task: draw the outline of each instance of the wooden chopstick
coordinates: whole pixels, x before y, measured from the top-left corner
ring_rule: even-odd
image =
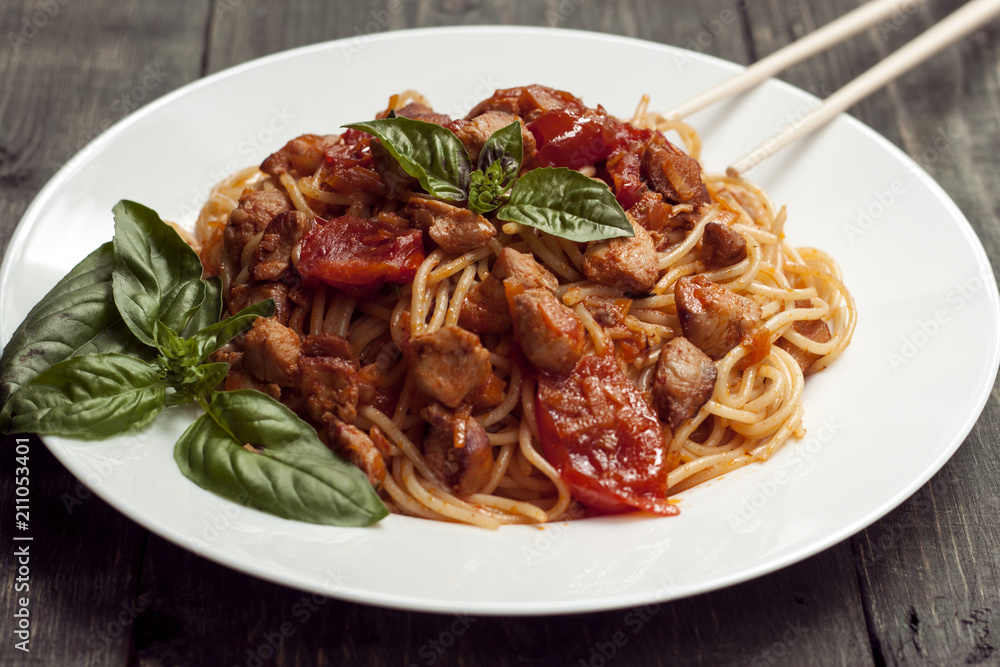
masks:
[[[823,125],[868,95],[989,21],[1000,13],[1000,0],[971,0],[931,28],[834,93],[810,113],[770,138],[727,168],[727,175],[736,176],[746,173],[786,146]]]
[[[859,33],[896,12],[905,10],[911,12],[923,5],[928,0],[874,0],[863,5],[753,64],[737,75],[683,103],[666,114],[666,118],[681,119],[727,97],[748,90],[770,77]]]

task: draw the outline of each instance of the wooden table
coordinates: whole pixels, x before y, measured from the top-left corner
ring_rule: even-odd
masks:
[[[1000,472],[1000,398],[995,389],[984,413],[957,455],[919,492],[874,526],[804,562],[739,586],[646,609],[641,631],[605,658],[631,611],[534,618],[467,618],[387,610],[323,598],[251,578],[198,557],[144,530],[96,498],[59,464],[36,438],[31,441],[32,556],[30,578],[31,652],[15,651],[13,635],[17,562],[8,538],[0,554],[0,661],[4,665],[507,665],[844,664],[848,665],[1000,663]],[[54,172],[101,130],[145,103],[200,77],[285,48],[356,35],[387,2],[351,2],[236,0],[149,2],[134,0],[6,0],[0,9],[0,248],[4,248],[26,207]],[[857,106],[853,113],[921,163],[957,203],[978,233],[995,266],[1000,266],[1000,24],[994,23]],[[702,0],[697,3],[657,0],[554,0],[545,3],[504,0],[389,0],[388,29],[484,23],[546,25],[615,33],[694,49],[748,64],[859,4],[858,0]],[[821,96],[827,95],[959,5],[959,0],[932,0],[784,74],[785,80]],[[14,447],[10,437],[3,442],[0,488],[3,534],[9,537],[14,521]],[[935,145],[942,127],[952,128],[946,145]]]

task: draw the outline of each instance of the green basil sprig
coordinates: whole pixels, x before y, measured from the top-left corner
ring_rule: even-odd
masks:
[[[493,211],[501,204],[509,189],[509,185],[505,185],[506,181],[500,160],[489,165],[485,171],[477,170],[471,174],[468,201],[469,210],[482,215]]]
[[[466,201],[469,209],[482,215],[495,211],[496,218],[534,227],[553,235],[581,242],[596,241],[635,234],[626,214],[606,184],[569,169],[548,167],[535,169],[518,178],[523,158],[523,144],[520,121],[515,121],[493,133],[487,140],[480,154],[477,171],[471,171],[471,160],[463,144],[453,132],[437,124],[401,117],[391,117],[344,125],[371,134],[380,141],[407,174],[416,178],[424,190],[434,196],[454,201]]]
[[[272,316],[275,302],[267,298],[220,322],[222,302],[218,279],[202,280],[199,256],[154,211],[134,202],[123,201],[114,207],[115,241],[101,246],[68,273],[29,313],[0,357],[0,432],[57,435],[87,440],[103,439],[145,427],[166,407],[196,401],[205,411],[175,445],[175,459],[184,474],[202,487],[231,499],[286,518],[336,525],[369,525],[388,513],[362,472],[330,451],[318,438],[314,429],[273,398],[253,389],[230,393],[215,391],[228,372],[228,363],[206,363],[207,357],[248,328],[258,316]]]

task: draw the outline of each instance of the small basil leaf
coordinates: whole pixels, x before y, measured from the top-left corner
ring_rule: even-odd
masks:
[[[166,363],[164,368],[177,369],[196,366],[202,360],[196,356],[196,347],[193,342],[182,337],[172,329],[158,320],[154,327],[154,337],[157,348]]]
[[[181,334],[187,338],[206,327],[219,322],[222,312],[221,280],[217,277],[213,277],[203,280],[205,286],[205,299],[193,315]]]
[[[112,282],[115,303],[125,322],[138,339],[151,346],[155,346],[154,333],[155,322],[159,320],[177,331],[183,330],[192,316],[205,300],[206,284],[201,279],[202,265],[197,253],[181,239],[177,232],[161,220],[153,210],[134,202],[122,200],[113,209],[115,221],[114,249],[115,253],[115,270]]]
[[[500,161],[494,161],[486,168],[485,172],[478,170],[472,173],[470,177],[469,199],[468,204],[469,209],[481,215],[494,210],[504,203],[507,186],[503,185],[505,179]]]
[[[108,242],[98,248],[79,263],[34,306],[12,336],[0,361],[0,407],[21,387],[54,364],[76,355],[106,352],[138,353],[146,350],[125,325],[112,299],[112,277],[114,262],[112,243]]]
[[[502,183],[516,178],[520,170],[523,158],[523,141],[520,121],[515,121],[495,132],[486,141],[480,153],[478,161],[478,169],[484,172],[495,162],[499,162],[504,177]]]
[[[192,351],[198,362],[202,361],[237,335],[249,329],[257,317],[269,317],[273,315],[275,310],[275,304],[273,299],[269,298],[262,301],[252,304],[233,316],[204,328],[194,334],[188,339],[193,345]]]
[[[286,407],[262,393],[251,389],[216,393],[208,410],[181,437],[174,450],[174,457],[183,474],[203,488],[235,501],[285,518],[323,524],[351,526],[370,525],[387,515],[387,511],[361,471],[335,455],[320,442],[314,429],[299,419]]]
[[[123,354],[109,353],[73,357],[54,365],[23,386],[6,405],[0,418],[7,432],[49,434],[91,440],[102,439],[141,428],[150,422],[164,406],[166,389],[156,366]]]
[[[348,124],[344,126],[371,134],[378,138],[406,173],[417,178],[424,191],[441,198],[456,201],[466,200],[471,163],[463,144],[450,130],[432,123],[401,117],[396,117]]]
[[[574,241],[585,242],[634,235],[630,221],[607,185],[568,168],[540,168],[528,172],[517,180],[512,187],[508,203],[497,211],[496,218],[531,226],[554,235]]]
[[[166,403],[169,406],[185,404],[201,396],[205,396],[209,394],[224,381],[229,369],[228,363],[221,362],[198,365],[185,371],[172,385],[175,391],[167,394]]]

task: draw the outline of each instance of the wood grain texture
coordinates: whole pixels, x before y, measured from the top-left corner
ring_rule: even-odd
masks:
[[[958,455],[911,499],[868,530],[810,559],[742,585],[672,603],[586,615],[531,618],[474,618],[384,610],[304,593],[233,572],[149,534],[88,493],[36,440],[32,438],[32,529],[39,556],[32,563],[32,603],[37,623],[30,656],[0,643],[1,665],[481,665],[891,665],[997,664],[996,629],[1000,603],[1000,478],[1000,395],[997,388]],[[24,1],[0,5],[0,191],[0,248],[4,248],[28,203],[57,168],[106,126],[151,100],[199,77],[264,55],[330,39],[415,27],[495,23],[537,25],[608,32],[677,45],[743,63],[752,62],[859,4],[859,0],[712,0],[696,3],[653,0],[415,0],[356,2],[229,0],[55,2],[58,9],[26,42],[12,41],[47,3]],[[994,24],[858,105],[852,113],[912,156],[938,181],[968,217],[996,267],[1000,264],[1000,131],[999,28]],[[788,71],[781,77],[823,98],[961,3],[956,0],[933,0],[929,6],[891,21]],[[10,442],[4,441],[0,474],[4,536],[12,523],[13,467]],[[0,552],[0,607],[8,624],[14,604],[15,560],[7,548]],[[163,74],[148,88],[142,84],[151,70]]]
[[[564,665],[595,664],[616,659],[622,664],[661,665],[719,665],[783,660],[790,664],[807,664],[816,654],[832,657],[826,664],[871,665],[860,601],[857,596],[851,554],[846,545],[769,576],[722,591],[675,602],[592,614],[528,619],[441,615],[378,609],[321,597],[253,579],[209,562],[152,536],[145,557],[140,598],[146,611],[136,624],[138,665],[199,664],[253,664],[255,656],[267,662],[278,644],[285,664],[487,665]],[[243,621],[236,628],[233,615]]]
[[[21,464],[15,462],[15,437],[2,438],[0,493],[4,499],[2,517],[6,545],[0,557],[0,609],[5,610],[5,638],[0,650],[0,664],[21,664],[91,666],[124,663],[131,651],[131,633],[128,626],[138,614],[134,608],[145,532],[92,494],[90,490],[70,475],[35,436],[28,438],[29,518],[27,531],[15,531],[15,507],[14,503],[15,471]],[[15,600],[26,595],[32,633],[27,656],[14,648],[12,613],[23,607]],[[29,541],[11,541],[12,534],[33,538]],[[27,547],[26,564],[20,555],[23,547]]]

